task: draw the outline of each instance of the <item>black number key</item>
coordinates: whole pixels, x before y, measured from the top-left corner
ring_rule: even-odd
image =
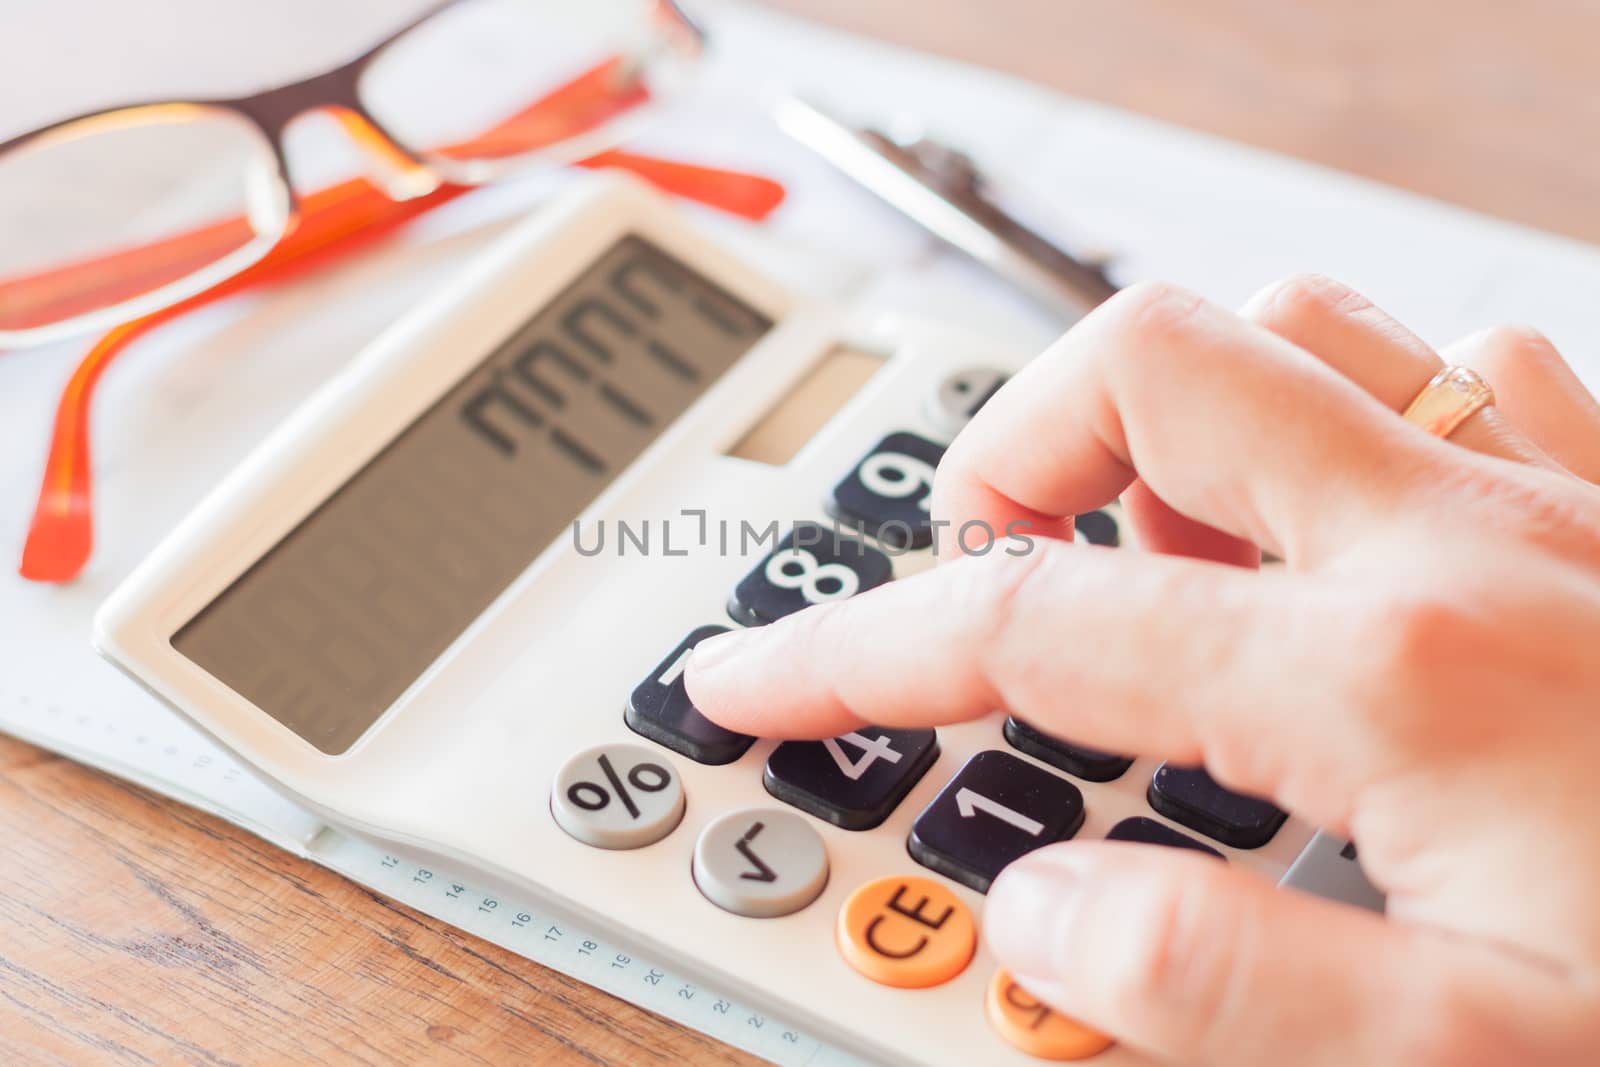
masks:
[[[749,626],[766,624],[814,604],[844,599],[887,582],[892,577],[892,566],[886,555],[854,538],[842,537],[818,523],[800,523],[779,543],[778,547],[739,582],[727,608],[732,619]]]
[[[1182,768],[1163,763],[1157,770],[1148,789],[1148,799],[1152,808],[1164,816],[1225,844],[1242,849],[1258,848],[1270,841],[1287,817],[1285,812],[1265,800],[1232,792],[1218,785],[1203,768]]]
[[[1008,717],[1003,729],[1005,740],[1017,750],[1083,779],[1095,782],[1108,782],[1117,779],[1133,764],[1133,758],[1109,753],[1061,740],[1034,728],[1013,717]]]
[[[867,830],[882,824],[937,759],[939,748],[934,730],[893,730],[866,726],[839,737],[818,742],[785,742],[777,747],[768,760],[763,779],[767,790],[775,797],[821,819],[848,830]]]
[[[929,508],[934,472],[945,451],[942,446],[912,433],[896,432],[882,439],[834,489],[827,510],[836,518],[895,548],[924,548],[932,543],[933,537]]]
[[[689,654],[699,642],[717,634],[728,632],[727,627],[708,625],[693,630],[632,692],[625,713],[625,723],[637,733],[691,759],[704,764],[719,765],[736,761],[756,739],[726,729],[713,723],[700,714],[688,696],[682,674]]]
[[[1220,852],[1171,828],[1157,820],[1141,816],[1125,818],[1116,824],[1107,835],[1107,840],[1123,841],[1189,849],[1202,852],[1220,859],[1224,858]]]
[[[907,847],[917,862],[984,894],[1005,866],[1033,849],[1072,837],[1085,821],[1083,794],[1067,781],[1004,752],[992,750],[975,754],[915,821]]]
[[[1116,547],[1120,544],[1120,531],[1116,520],[1107,511],[1097,510],[1076,516],[1074,521],[1075,535],[1078,540],[1099,546]]]

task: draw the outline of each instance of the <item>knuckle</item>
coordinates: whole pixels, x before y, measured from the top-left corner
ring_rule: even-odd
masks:
[[[981,557],[968,557],[951,567],[952,581],[948,603],[944,607],[964,620],[976,652],[976,660],[993,693],[1000,694],[1007,678],[1015,685],[1017,672],[1024,666],[1016,662],[1016,650],[1028,644],[1017,639],[1033,614],[1027,607],[1052,568],[1049,561],[1059,554],[1061,545],[1039,540],[1032,551],[1018,556],[996,551]]]
[[[1459,659],[1461,648],[1471,625],[1470,615],[1462,606],[1448,599],[1430,595],[1420,595],[1401,599],[1389,608],[1388,642],[1392,656],[1391,667],[1402,677],[1418,673],[1428,674]]]
[[[1558,356],[1555,346],[1545,335],[1534,327],[1522,324],[1503,324],[1488,329],[1481,337],[1482,350],[1491,366],[1517,365],[1530,363],[1541,364]]]
[[[795,648],[804,649],[830,663],[847,662],[852,649],[858,646],[861,633],[871,631],[883,613],[873,600],[864,599],[876,590],[843,600],[815,604],[780,621],[793,623],[794,629],[787,637]]]
[[[1437,726],[1448,714],[1476,703],[1466,697],[1479,686],[1485,666],[1496,662],[1503,639],[1492,622],[1463,601],[1429,591],[1396,595],[1377,606],[1375,616],[1361,620],[1360,626],[1367,633],[1352,646],[1367,649],[1365,670],[1353,672],[1361,691],[1353,705],[1375,735],[1408,749],[1435,745],[1440,740]]]
[[[850,647],[851,637],[863,624],[862,613],[870,611],[871,605],[857,596],[845,600],[815,603],[760,628],[763,636],[762,646],[775,650],[780,648],[793,655],[820,662],[837,663],[837,653]]]
[[[1047,542],[1037,542],[1034,551],[1019,555],[991,551],[984,555],[965,558],[953,574],[952,609],[967,612],[967,617],[976,621],[984,633],[994,635],[994,640],[1003,640],[1018,622],[1019,605],[1030,597],[1057,546]]]
[[[815,604],[776,621],[765,630],[768,635],[781,635],[785,644],[792,648],[802,648],[817,652],[839,625],[838,603]]]
[[[1112,330],[1121,335],[1125,345],[1114,347],[1118,367],[1126,365],[1129,359],[1139,359],[1163,351],[1165,342],[1181,335],[1204,304],[1203,298],[1181,287],[1166,282],[1141,282],[1119,292],[1103,308]],[[1114,346],[1102,346],[1100,351],[1111,351]]]
[[[1356,314],[1370,309],[1372,305],[1363,295],[1329,276],[1313,272],[1302,272],[1285,277],[1274,288],[1264,316],[1270,323],[1279,324],[1313,323],[1330,317]]]
[[[1142,281],[1123,290],[1108,303],[1108,310],[1131,322],[1158,325],[1180,322],[1185,319],[1203,302],[1201,296],[1173,283],[1157,281]]]

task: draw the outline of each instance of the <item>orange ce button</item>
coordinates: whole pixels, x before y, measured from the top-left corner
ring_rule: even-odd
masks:
[[[923,878],[894,876],[875,880],[857,889],[846,901],[839,914],[836,935],[838,949],[848,963],[867,978],[896,988],[924,988],[941,984],[961,973],[974,956],[977,939],[976,928],[969,909],[952,891],[938,883]]]

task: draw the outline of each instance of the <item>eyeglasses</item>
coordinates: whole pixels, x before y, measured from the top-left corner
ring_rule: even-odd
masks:
[[[0,348],[39,344],[151,314],[204,292],[257,264],[304,220],[303,206],[290,183],[283,134],[294,120],[312,109],[331,112],[371,162],[375,183],[395,202],[430,196],[443,186],[474,186],[523,168],[579,162],[620,142],[658,99],[679,85],[703,46],[702,33],[673,0],[447,0],[341,67],[258,95],[222,100],[152,103],[116,108],[58,122],[0,145]]]
[[[219,227],[233,221],[146,233],[103,251],[58,258],[31,274],[0,274],[0,350],[14,337],[38,340],[113,319],[117,324],[85,354],[70,377],[58,403],[46,465],[18,572],[34,582],[64,583],[76,579],[91,556],[94,539],[90,414],[100,376],[134,341],[188,311],[257,287],[290,281],[359,250],[410,221],[470,191],[469,182],[487,180],[531,161],[628,170],[664,191],[756,221],[766,218],[784,199],[784,186],[761,176],[639,155],[604,146],[626,133],[619,121],[644,115],[642,104],[660,96],[663,82],[619,73],[625,62],[644,70],[609,43],[599,46],[605,58],[513,107],[505,121],[478,119],[482,132],[439,133],[443,151],[412,154],[376,125],[355,124],[359,143],[370,128],[379,135],[365,146],[404,165],[381,176],[391,179],[383,192],[364,179],[342,181],[289,201],[291,210],[277,241],[267,242],[258,259],[228,271],[214,269]],[[555,5],[527,0],[454,0],[352,63],[371,65],[383,49],[456,8],[547,8]],[[648,8],[693,36],[678,48],[697,51],[701,36],[671,4],[634,5],[635,14]],[[33,308],[35,325],[5,333],[6,315],[20,316],[19,308]],[[179,265],[214,264],[206,278],[181,284]],[[0,173],[5,169],[9,148],[21,148],[35,133],[0,147]],[[279,129],[306,107],[333,106],[303,103],[281,113]],[[275,172],[281,182],[283,160],[273,137]],[[26,199],[30,207],[39,198],[37,185]],[[444,49],[462,48],[459,38]]]

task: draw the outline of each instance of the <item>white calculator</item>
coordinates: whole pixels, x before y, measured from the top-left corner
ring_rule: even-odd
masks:
[[[705,239],[662,198],[621,178],[599,178],[522,223],[459,280],[397,323],[286,421],[118,589],[97,616],[95,639],[102,652],[283,791],[336,825],[469,869],[490,883],[524,891],[681,971],[880,1062],[994,1066],[1093,1056],[1108,1067],[1138,1059],[1040,1005],[999,970],[980,939],[986,889],[1006,862],[1051,841],[1109,836],[1193,849],[1354,903],[1374,903],[1349,850],[1262,801],[1225,792],[1198,769],[1158,766],[1048,736],[1003,714],[935,731],[864,728],[831,741],[775,743],[727,732],[701,717],[686,696],[680,669],[694,642],[730,626],[753,626],[908,575],[931,562],[927,492],[945,444],[1027,356],[951,330],[873,323],[802,303]],[[1079,536],[1114,548],[1121,535],[1112,511],[1082,517]]]

